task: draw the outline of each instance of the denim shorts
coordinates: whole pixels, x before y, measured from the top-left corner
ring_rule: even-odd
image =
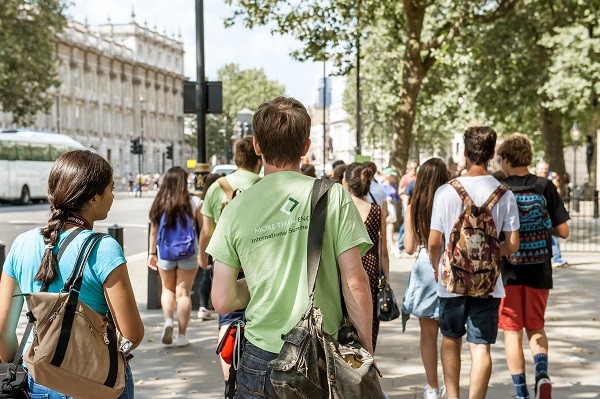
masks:
[[[33,379],[31,373],[28,374],[29,396],[30,399],[72,399],[72,398],[36,383]],[[134,399],[134,384],[131,369],[127,363],[126,372],[125,389],[118,399]]]
[[[243,352],[236,379],[236,393],[234,398],[239,399],[265,399],[263,398],[275,399],[279,398],[274,390],[270,380],[270,371],[267,364],[272,360],[276,358],[278,354],[265,351],[255,346],[249,342],[245,340]]]
[[[191,270],[199,268],[197,261],[197,257],[195,254],[188,258],[183,259],[178,261],[170,261],[161,259],[159,253],[158,258],[158,267],[163,270],[170,271],[168,270],[173,270],[177,268],[184,270]]]
[[[439,309],[440,315],[439,320],[440,330],[443,336],[451,338],[460,338],[466,333],[468,342],[476,344],[492,344],[496,341],[498,329],[498,311],[500,302],[500,298],[480,298],[462,296],[458,297],[444,298],[439,297]]]
[[[219,329],[224,326],[228,326],[230,324],[234,321],[244,321],[245,317],[245,310],[237,310],[235,311],[223,314],[218,314],[218,327]]]

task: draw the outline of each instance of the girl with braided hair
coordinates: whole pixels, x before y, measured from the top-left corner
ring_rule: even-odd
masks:
[[[0,281],[0,358],[3,362],[12,361],[16,353],[18,345],[16,330],[23,304],[23,297],[16,294],[40,291],[44,287],[50,292],[59,292],[70,275],[83,243],[93,233],[92,229],[95,221],[106,219],[114,198],[112,191],[114,184],[111,165],[98,154],[87,150],[76,150],[64,154],[57,160],[50,173],[48,181],[48,199],[50,203],[50,217],[46,226],[25,232],[16,238],[7,256]],[[137,308],[123,252],[119,244],[111,236],[104,236],[93,249],[84,270],[82,286],[79,299],[98,313],[105,314],[110,310],[118,329],[132,344],[133,349],[141,342],[144,334],[144,327]],[[29,394],[40,395],[52,399],[65,396],[35,382],[29,373]],[[126,387],[120,399],[134,398],[133,376],[128,365],[126,371]],[[58,262],[57,257],[60,249],[64,249]]]

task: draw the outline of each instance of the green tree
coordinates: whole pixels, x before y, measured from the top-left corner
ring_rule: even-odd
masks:
[[[3,0],[0,4],[0,103],[4,112],[12,112],[14,123],[26,125],[32,122],[35,115],[38,111],[47,112],[52,104],[53,98],[48,92],[50,88],[59,86],[61,82],[57,79],[55,55],[57,35],[62,32],[67,22],[65,13],[66,2],[59,0]]]
[[[417,102],[426,76],[438,60],[467,27],[489,23],[506,15],[520,0],[466,0],[462,1],[448,0],[410,0],[381,2],[374,0],[361,0],[357,2],[346,0],[311,1],[299,2],[288,0],[225,0],[229,4],[237,6],[230,23],[239,17],[249,28],[258,25],[274,24],[273,32],[292,34],[303,43],[303,48],[293,53],[298,59],[320,60],[333,58],[342,72],[347,71],[350,61],[348,54],[356,53],[353,47],[371,27],[380,27],[383,35],[378,37],[389,49],[389,54],[377,54],[388,59],[397,59],[397,64],[389,73],[397,87],[392,111],[393,143],[391,162],[397,168],[404,169],[413,137],[413,127],[417,113]]]
[[[217,79],[223,83],[223,113],[219,115],[207,115],[206,123],[207,149],[209,158],[215,155],[220,162],[228,162],[231,157],[231,146],[234,135],[234,128],[237,113],[243,109],[256,110],[260,104],[285,93],[285,87],[276,81],[269,80],[262,68],[241,69],[240,65],[232,63],[222,66],[217,72]],[[187,138],[188,143],[195,148],[197,141],[197,137],[195,133]],[[194,117],[190,122],[190,129],[196,132],[196,122]]]

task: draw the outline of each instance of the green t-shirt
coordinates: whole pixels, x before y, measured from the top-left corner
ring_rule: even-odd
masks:
[[[204,203],[200,213],[206,216],[214,219],[216,224],[219,220],[223,203],[228,199],[225,193],[221,188],[218,182],[214,182],[208,189],[204,199]],[[227,176],[226,179],[233,189],[234,190],[245,190],[261,178],[259,175],[246,170],[238,170]]]
[[[277,172],[266,176],[260,181],[240,194],[225,208],[207,249],[213,258],[234,268],[243,268],[250,293],[250,301],[246,310],[246,325],[245,336],[251,343],[268,352],[278,353],[283,345],[281,335],[288,332],[300,319],[308,303],[307,260],[307,245],[312,189],[314,179],[296,172]],[[328,207],[321,260],[316,284],[315,303],[324,314],[324,331],[336,335],[342,318],[341,301],[337,257],[348,249],[358,246],[363,255],[372,244],[356,207],[346,190],[338,183],[329,190]]]

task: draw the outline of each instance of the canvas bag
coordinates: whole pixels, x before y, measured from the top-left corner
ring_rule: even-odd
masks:
[[[25,331],[23,335],[18,349],[12,362],[0,363],[0,399],[10,399],[8,398],[24,399],[28,398],[28,375],[23,366],[23,353],[28,339],[34,327],[33,323],[34,319],[30,310],[26,314],[28,321]],[[83,229],[79,228],[72,230],[63,243],[56,257],[59,263],[67,247],[73,240]],[[46,291],[48,286],[43,286],[41,291]]]
[[[103,234],[92,234],[84,241],[72,273],[59,293],[38,292],[24,295],[33,318],[35,328],[34,339],[25,357],[28,369],[36,382],[56,391],[75,398],[98,399],[117,399],[125,388],[125,376],[126,362],[125,355],[118,351],[117,332],[111,316],[102,316],[79,300],[84,270],[89,256]]]
[[[535,184],[526,186],[509,186],[509,189],[513,192],[519,212],[519,219],[520,223],[519,234],[520,240],[519,249],[515,253],[508,256],[507,258],[510,263],[514,265],[527,265],[543,263],[551,259],[551,233],[552,223],[548,213],[546,199],[543,195],[548,183],[548,178],[538,177]]]
[[[309,303],[305,312],[300,321],[287,333],[282,336],[284,344],[277,358],[268,363],[272,373],[270,377],[274,390],[281,399],[335,399],[382,398],[383,394],[379,382],[379,373],[374,364],[373,357],[361,344],[353,326],[345,318],[338,333],[338,341],[322,330],[323,315],[320,310],[314,307],[314,290],[320,260],[327,208],[327,190],[335,183],[330,180],[317,179],[313,187],[311,213],[308,236],[307,263]]]
[[[464,207],[450,234],[443,261],[441,276],[442,285],[450,292],[460,295],[483,298],[487,298],[493,291],[500,273],[501,257],[497,230],[492,215],[491,210],[508,189],[504,185],[499,185],[480,208],[475,205],[462,184],[456,178],[448,182],[458,192]]]
[[[161,215],[158,230],[158,235],[157,242],[158,252],[161,259],[169,261],[176,261],[188,258],[192,256],[196,253],[196,233],[193,220],[187,212],[183,211],[176,217],[175,222],[172,226],[167,223],[167,216],[165,212]]]

